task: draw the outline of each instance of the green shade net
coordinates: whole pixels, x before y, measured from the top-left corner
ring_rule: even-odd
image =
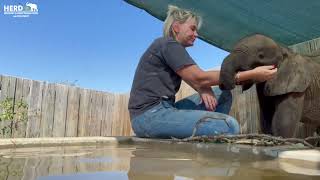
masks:
[[[163,21],[166,17],[167,8],[170,3],[181,8],[190,10],[195,12],[203,18],[203,23],[198,36],[205,41],[219,48],[229,51],[237,41],[246,36],[257,33],[263,34],[273,38],[273,39],[282,44],[288,46],[313,39],[320,37],[320,0],[309,0],[305,1],[301,0],[124,0],[127,2],[139,8],[143,9],[155,17]]]

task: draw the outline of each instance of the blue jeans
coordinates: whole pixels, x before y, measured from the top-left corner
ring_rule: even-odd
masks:
[[[132,127],[137,137],[164,138],[169,138],[173,137],[178,138],[186,138],[193,135],[197,136],[206,135],[233,134],[238,134],[240,131],[239,125],[236,119],[228,115],[232,102],[232,95],[230,91],[222,91],[216,86],[213,91],[218,101],[218,104],[215,112],[206,111],[205,106],[202,102],[200,105],[200,97],[198,93],[185,98],[175,103],[168,100],[162,100],[159,104],[140,115],[132,119]]]

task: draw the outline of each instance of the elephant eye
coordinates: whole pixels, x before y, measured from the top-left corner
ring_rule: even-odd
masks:
[[[287,58],[288,56],[288,54],[287,53],[283,53],[283,58]]]
[[[259,54],[258,56],[261,60],[262,58],[263,60],[264,56],[263,54]]]

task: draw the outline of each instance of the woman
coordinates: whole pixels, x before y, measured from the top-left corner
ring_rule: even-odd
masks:
[[[146,51],[141,58],[135,73],[128,106],[133,130],[138,137],[167,138],[173,137],[180,138],[184,138],[195,135],[239,134],[239,123],[232,117],[228,115],[232,101],[232,97],[230,91],[222,91],[218,88],[211,89],[211,87],[219,84],[219,71],[204,71],[199,68],[194,60],[189,55],[185,48],[192,46],[198,35],[196,31],[200,28],[201,22],[201,18],[192,12],[187,10],[180,9],[174,6],[169,6],[167,17],[164,23],[164,36],[155,40]],[[262,82],[272,78],[278,69],[273,69],[273,66],[261,66],[252,70],[240,72],[235,77],[237,82],[253,79],[257,82]],[[181,80],[183,80],[199,93],[175,102],[175,95],[180,88]]]

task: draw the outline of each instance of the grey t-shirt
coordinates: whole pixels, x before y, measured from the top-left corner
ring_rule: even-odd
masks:
[[[141,58],[137,68],[135,74],[130,94],[129,104],[128,107],[130,114],[131,119],[139,115],[158,104],[160,101],[162,96],[166,96],[170,98],[174,101],[175,95],[179,89],[181,84],[181,77],[176,74],[176,71],[185,66],[188,65],[196,64],[183,46],[172,38],[166,38],[162,37],[155,40],[146,51]]]

